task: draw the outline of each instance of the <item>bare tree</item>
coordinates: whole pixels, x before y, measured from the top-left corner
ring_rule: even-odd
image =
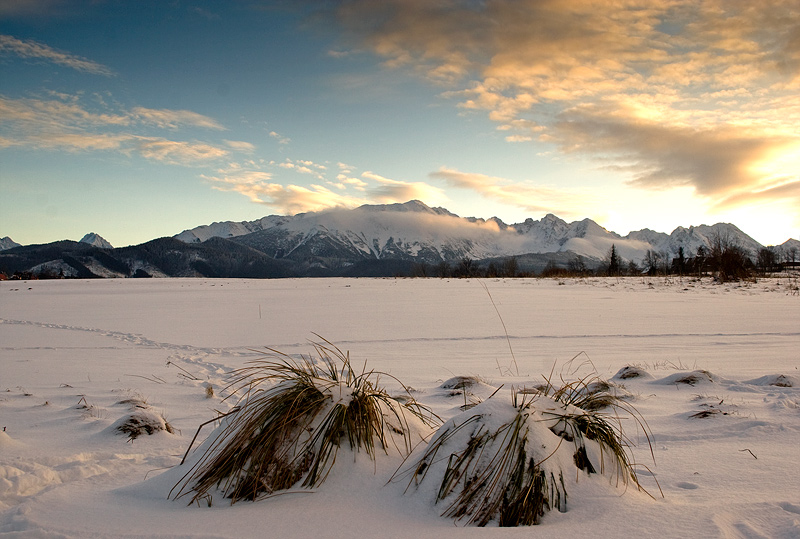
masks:
[[[573,274],[578,275],[584,275],[589,271],[585,263],[584,259],[581,255],[577,255],[568,261],[568,271]]]
[[[750,276],[750,269],[753,264],[745,250],[736,243],[736,241],[727,234],[716,233],[711,237],[710,253],[708,260],[710,266],[715,275],[715,278],[721,282],[733,280],[739,280]]]
[[[777,257],[773,247],[764,247],[759,250],[756,264],[760,271],[765,274],[769,272],[774,271],[777,265]]]
[[[654,250],[648,250],[643,261],[645,272],[649,275],[656,275],[659,271],[661,265],[662,257],[661,253]]]

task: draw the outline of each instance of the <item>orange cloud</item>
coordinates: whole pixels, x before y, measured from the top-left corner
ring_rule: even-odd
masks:
[[[216,122],[205,116],[188,111],[179,111],[147,109],[139,107],[132,110],[98,111],[89,110],[79,102],[77,97],[63,95],[58,99],[11,99],[0,95],[0,137],[14,141],[14,145],[23,145],[33,149],[75,152],[84,151],[117,151],[127,155],[137,154],[147,159],[163,163],[190,166],[197,166],[228,156],[229,150],[218,145],[202,142],[177,141],[161,137],[140,134],[136,130],[137,124],[148,124],[172,129],[185,125],[213,128],[221,128]],[[228,147],[246,151],[249,146],[245,143],[229,142]]]
[[[365,171],[361,177],[372,180],[378,184],[367,188],[366,190],[370,199],[383,204],[396,203],[400,203],[412,200],[424,200],[433,204],[437,204],[447,199],[444,192],[440,189],[423,182],[408,182],[389,179],[376,174],[370,171]]]
[[[714,202],[743,193],[756,192],[776,176],[792,174],[797,163],[785,157],[796,152],[800,119],[800,13],[794,0],[767,2],[698,2],[694,0],[488,0],[484,2],[405,0],[352,0],[338,10],[338,20],[388,67],[409,71],[436,84],[449,86],[441,95],[455,100],[462,110],[484,112],[506,132],[506,141],[554,144],[561,152],[579,153],[605,161],[630,178],[633,185],[650,189],[687,184]],[[763,160],[777,157],[785,169],[764,173]]]
[[[319,211],[339,207],[353,207],[363,204],[365,200],[332,191],[321,185],[312,185],[308,187],[291,184],[283,185],[273,182],[273,174],[259,170],[245,170],[234,167],[226,170],[220,170],[218,175],[202,177],[212,182],[213,188],[224,191],[231,191],[241,193],[253,202],[269,206],[279,213],[290,215],[311,211]]]
[[[443,167],[437,171],[430,174],[430,178],[443,180],[449,185],[453,187],[471,190],[484,196],[505,204],[523,209],[531,213],[553,212],[566,217],[582,217],[595,211],[598,206],[598,197],[583,190],[561,189],[541,186],[523,182],[512,182],[506,179],[477,173],[469,173]]]

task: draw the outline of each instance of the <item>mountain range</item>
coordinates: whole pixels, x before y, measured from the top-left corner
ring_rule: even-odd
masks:
[[[713,238],[722,237],[754,257],[763,246],[732,224],[720,223],[709,226],[678,227],[670,235],[645,229],[623,236],[607,230],[590,219],[569,223],[549,213],[541,219],[508,225],[499,219],[462,218],[443,208],[432,208],[415,199],[402,204],[366,205],[351,210],[338,209],[287,216],[271,215],[255,221],[237,222],[218,222],[183,231],[173,237],[154,240],[141,245],[115,249],[99,235],[90,232],[79,242],[62,241],[44,245],[11,247],[0,251],[0,271],[10,274],[21,272],[79,277],[172,276],[249,277],[410,275],[425,267],[455,264],[466,259],[475,262],[476,267],[515,256],[520,272],[538,272],[549,264],[564,267],[577,257],[590,269],[602,265],[613,244],[620,258],[639,264],[651,250],[664,257],[675,257],[682,248],[685,257],[692,257],[700,246],[708,248]],[[779,253],[800,249],[800,241],[790,240],[775,249]],[[13,242],[5,237],[0,247]]]

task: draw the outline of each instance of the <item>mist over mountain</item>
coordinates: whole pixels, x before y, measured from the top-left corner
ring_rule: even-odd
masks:
[[[286,216],[271,215],[254,221],[213,223],[184,231],[171,238],[161,238],[136,246],[114,248],[97,233],[87,234],[80,242],[66,241],[30,246],[14,246],[0,251],[0,273],[62,277],[223,277],[264,278],[287,277],[430,275],[443,268],[474,263],[474,268],[501,267],[512,262],[513,274],[540,273],[545,267],[567,267],[574,264],[592,270],[604,265],[612,246],[622,261],[634,268],[656,252],[659,259],[669,261],[680,253],[691,259],[700,248],[709,249],[714,238],[724,238],[727,243],[738,246],[754,261],[763,246],[733,225],[724,223],[677,228],[669,234],[645,229],[621,236],[588,219],[569,223],[552,214],[510,225],[497,218],[463,218],[443,208],[432,208],[417,200],[400,204],[366,205],[351,210],[337,209]],[[796,260],[800,242],[792,239],[773,250],[780,259]]]
[[[708,247],[713,236],[717,234],[724,236],[748,251],[756,252],[763,246],[733,225],[721,223],[711,226],[679,227],[670,234],[656,232],[646,229],[623,236],[607,230],[590,219],[569,223],[550,213],[540,220],[528,219],[521,223],[508,225],[499,219],[462,218],[443,208],[432,208],[417,200],[402,204],[367,205],[351,210],[338,209],[287,216],[269,216],[252,222],[222,222],[183,231],[175,238],[191,243],[198,243],[215,236],[229,238],[278,258],[302,259],[311,256],[411,260],[432,264],[467,257],[478,260],[496,257],[569,252],[594,260],[604,260],[613,243],[622,258],[639,264],[650,250],[676,257],[681,246],[687,256],[701,246]]]

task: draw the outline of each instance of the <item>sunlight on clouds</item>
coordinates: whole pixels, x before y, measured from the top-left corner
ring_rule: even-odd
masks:
[[[632,185],[652,189],[659,189],[681,185],[692,185],[701,196],[724,197],[726,193],[755,188],[764,180],[763,174],[753,173],[760,165],[782,151],[781,149],[798,142],[785,136],[770,136],[757,129],[741,129],[726,125],[721,125],[711,129],[698,129],[643,121],[629,122],[627,118],[618,114],[609,114],[589,108],[567,112],[552,126],[551,133],[558,140],[570,142],[562,142],[562,151],[585,153],[596,156],[613,156],[618,164],[609,166],[630,174]]]
[[[521,208],[530,214],[553,213],[566,218],[579,218],[594,213],[598,207],[602,207],[601,198],[584,190],[551,188],[524,182],[512,182],[506,179],[475,173],[468,173],[445,167],[428,175],[433,179],[445,181],[449,186],[473,191],[483,196],[513,207]]]
[[[337,12],[345,27],[392,68],[406,69],[435,83],[450,86],[442,95],[455,100],[462,111],[483,111],[507,133],[507,142],[549,143],[565,153],[578,153],[599,159],[631,179],[631,184],[650,190],[686,185],[713,204],[734,196],[743,201],[748,192],[760,199],[772,195],[773,189],[757,191],[773,178],[796,174],[797,163],[786,157],[786,148],[797,144],[800,119],[797,90],[800,79],[800,12],[795,1],[757,2],[697,2],[693,0],[626,0],[622,3],[602,0],[508,0],[424,2],[419,0],[351,1]],[[501,199],[509,190],[506,186],[498,193],[496,184],[481,191]]]
[[[134,139],[130,135],[74,133],[42,133],[30,136],[25,142],[20,142],[20,145],[33,145],[40,149],[46,149],[59,150],[71,152],[88,151],[118,150],[123,151]]]
[[[305,174],[313,176],[318,179],[325,180],[324,171],[328,168],[323,165],[315,163],[309,160],[294,160],[287,158],[283,163],[275,163],[278,167],[294,171],[301,174]]]
[[[124,109],[91,110],[80,102],[79,97],[61,94],[59,99],[10,99],[0,95],[0,135],[14,141],[14,145],[40,150],[55,150],[71,152],[88,151],[116,151],[129,156],[134,154],[161,163],[188,166],[199,166],[224,157],[230,153],[227,149],[210,143],[179,141],[139,133],[134,128],[138,125],[147,124],[162,128],[176,129],[184,125],[217,129],[223,128],[211,118],[185,110],[149,109],[138,107],[129,111]],[[252,150],[252,145],[245,142],[227,141],[228,147],[241,151]]]
[[[375,181],[378,185],[367,188],[368,197],[372,200],[384,204],[403,202],[411,200],[422,200],[429,204],[434,205],[445,202],[447,198],[443,190],[422,182],[407,182],[394,180],[383,177],[370,171],[366,171],[360,176]]]
[[[237,192],[247,197],[253,202],[269,206],[279,213],[290,215],[311,211],[318,211],[338,207],[352,207],[363,204],[365,200],[343,194],[336,193],[323,186],[314,184],[308,187],[291,184],[285,185],[274,182],[272,173],[261,170],[256,170],[235,164],[231,164],[228,168],[218,170],[218,175],[202,175],[205,179],[213,183],[213,189]]]
[[[430,204],[436,204],[447,200],[442,189],[422,182],[407,182],[390,179],[369,171],[364,172],[359,179],[338,172],[334,180],[329,180],[326,175],[327,167],[307,160],[290,160],[280,163],[272,161],[251,161],[244,163],[230,163],[224,168],[218,169],[214,175],[202,175],[217,190],[238,192],[255,202],[266,205],[277,211],[292,214],[338,207],[351,208],[365,204],[379,204],[400,203],[413,199],[423,200]],[[319,170],[312,175],[338,191],[332,190],[320,184],[301,185],[281,177],[287,173],[299,173],[298,179],[309,174],[302,169],[311,170],[311,166]],[[338,163],[338,167],[344,171],[356,168]]]
[[[220,130],[225,129],[221,124],[209,117],[187,110],[151,109],[140,107],[135,107],[130,112],[131,116],[141,122],[154,125],[160,128],[176,129],[181,126],[192,126]]]
[[[342,188],[349,186],[359,191],[364,191],[368,185],[367,183],[363,181],[358,178],[348,176],[344,173],[337,174],[337,179],[338,185],[342,185]]]
[[[206,161],[215,160],[227,156],[229,152],[221,148],[207,144],[140,137],[136,137],[134,146],[138,153],[143,157],[169,164],[185,165],[190,166],[199,165]]]
[[[255,149],[255,145],[251,143],[244,141],[238,141],[224,140],[225,144],[233,150],[238,151],[245,153],[252,153]]]
[[[125,126],[131,124],[131,119],[128,115],[116,113],[105,113],[91,112],[82,107],[71,99],[67,102],[60,100],[26,99],[11,99],[0,95],[0,125],[16,124],[22,130],[21,137],[26,134],[25,129],[34,130],[57,129],[67,129],[75,127],[96,126]]]

